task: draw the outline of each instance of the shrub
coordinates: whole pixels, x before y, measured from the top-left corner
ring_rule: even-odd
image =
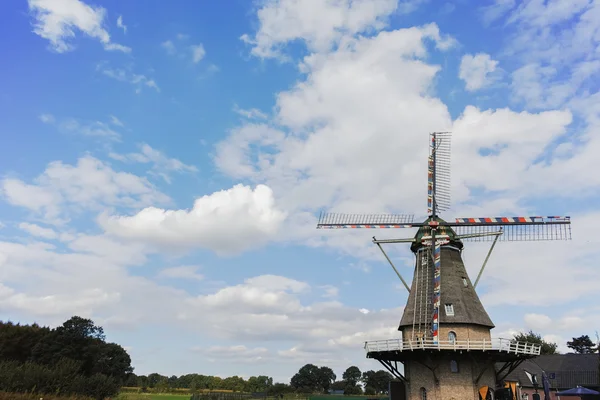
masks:
[[[114,378],[99,374],[85,376],[78,373],[80,367],[79,362],[65,359],[58,362],[52,367],[29,362],[23,363],[12,361],[0,362],[0,391],[18,393],[65,395],[80,395],[100,400],[118,394],[120,384]]]

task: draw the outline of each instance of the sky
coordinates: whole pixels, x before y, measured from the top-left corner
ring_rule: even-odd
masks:
[[[428,134],[434,131],[452,131],[452,207],[442,218],[547,215],[571,215],[574,240],[550,242],[504,242],[497,245],[476,290],[496,326],[491,335],[502,338],[530,329],[557,343],[563,353],[570,338],[598,331],[599,242],[595,227],[600,221],[600,177],[597,160],[600,147],[600,0],[451,0],[307,0],[215,1],[15,0],[0,3],[0,319],[56,326],[76,314],[103,326],[108,339],[128,349],[136,374],[268,375],[284,383],[305,363],[330,366],[339,376],[349,365],[380,370],[378,362],[365,359],[364,341],[400,337],[397,327],[408,294],[370,238],[411,237],[415,230],[316,230],[318,212],[407,213],[426,218]],[[405,244],[385,247],[405,279],[411,279],[415,259]],[[473,281],[490,243],[467,243],[462,256]]]

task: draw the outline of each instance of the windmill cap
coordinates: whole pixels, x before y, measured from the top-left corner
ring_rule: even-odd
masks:
[[[411,245],[411,249],[415,254],[423,245],[423,237],[429,236],[431,233],[431,228],[436,228],[437,232],[436,233],[437,236],[447,236],[448,244],[449,244],[462,250],[463,244],[461,240],[456,238],[456,232],[450,227],[446,225],[446,221],[437,216],[435,217],[430,216],[423,222],[425,226],[420,227],[415,236],[415,242]]]

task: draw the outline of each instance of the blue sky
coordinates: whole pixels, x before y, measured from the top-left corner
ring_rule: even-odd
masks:
[[[374,370],[379,365],[363,357],[364,340],[394,338],[406,295],[370,237],[410,236],[415,232],[323,232],[315,229],[317,211],[403,212],[425,217],[427,136],[433,130],[453,130],[453,207],[443,218],[515,215],[572,215],[574,241],[562,243],[504,243],[496,248],[478,290],[495,325],[494,337],[508,337],[518,330],[533,329],[565,349],[566,340],[582,334],[594,335],[598,306],[593,295],[600,283],[593,225],[600,221],[596,153],[600,149],[598,75],[600,68],[600,2],[588,0],[472,1],[381,0],[369,1],[280,0],[217,2],[92,2],[88,0],[31,0],[0,3],[1,53],[0,86],[0,319],[56,325],[77,313],[103,325],[109,339],[128,347],[137,373],[240,375],[268,374],[284,382],[306,362],[330,366],[340,375],[349,364]],[[469,244],[463,255],[470,273],[475,274],[487,253],[487,245]],[[413,259],[407,248],[389,248],[404,277],[411,278]]]

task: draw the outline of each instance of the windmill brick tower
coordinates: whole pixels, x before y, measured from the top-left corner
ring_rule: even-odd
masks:
[[[428,162],[428,217],[423,223],[414,223],[412,215],[385,214],[365,215],[328,213],[320,216],[317,229],[369,228],[419,228],[413,238],[377,240],[374,236],[373,241],[380,249],[404,285],[409,294],[398,329],[402,332],[402,339],[379,340],[364,343],[368,358],[376,359],[396,377],[397,381],[390,384],[391,400],[469,400],[514,399],[509,388],[504,388],[504,378],[525,360],[538,356],[541,349],[539,345],[507,339],[492,338],[490,332],[494,325],[482,304],[475,289],[493,249],[498,241],[567,240],[571,238],[570,217],[522,217],[458,218],[451,222],[446,222],[438,216],[438,212],[448,210],[450,203],[450,133],[431,133],[430,156]],[[416,259],[412,283],[410,288],[393,264],[381,245],[392,243],[409,243]],[[468,275],[461,256],[464,241],[487,241],[493,242],[474,284]]]

